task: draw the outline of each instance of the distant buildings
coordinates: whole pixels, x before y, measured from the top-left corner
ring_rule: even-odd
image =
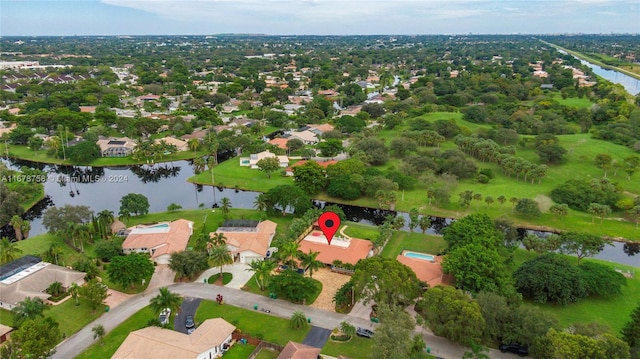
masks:
[[[97,141],[97,144],[100,148],[101,153],[102,157],[125,157],[131,155],[136,145],[134,141],[126,137],[116,138],[110,137],[112,138],[102,138]]]
[[[239,162],[240,160],[240,166],[247,167],[247,166],[253,169],[258,169],[257,163],[261,160],[265,158],[276,158],[279,162],[279,167],[285,168],[289,166],[289,160],[287,156],[277,155],[267,150],[256,154],[251,154],[250,157],[240,157]]]

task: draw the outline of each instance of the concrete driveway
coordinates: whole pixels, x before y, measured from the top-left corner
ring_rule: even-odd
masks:
[[[235,263],[230,265],[226,265],[222,267],[222,272],[232,273],[232,279],[225,287],[236,289],[240,289],[250,280],[254,273],[249,271],[245,270],[250,267],[247,264]],[[220,273],[220,267],[216,267],[214,268],[209,268],[199,276],[194,283],[202,283],[212,275]]]
[[[156,289],[162,287],[167,287],[174,284],[175,272],[170,269],[168,265],[157,265],[153,274],[145,291],[145,293],[151,292],[155,292]]]

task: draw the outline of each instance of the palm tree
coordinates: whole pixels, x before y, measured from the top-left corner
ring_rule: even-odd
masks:
[[[259,211],[266,211],[268,207],[267,199],[265,194],[263,193],[262,193],[258,195],[253,203],[253,207],[257,209]]]
[[[224,234],[225,233],[215,232],[214,231],[213,235],[208,238],[207,243],[207,251],[210,255],[211,249],[216,246],[226,246],[226,243],[227,239]]]
[[[0,264],[4,264],[12,261],[18,258],[22,250],[18,248],[15,242],[10,241],[8,237],[2,237],[0,240]]]
[[[79,307],[79,303],[78,296],[80,290],[80,286],[76,283],[74,282],[69,289],[69,292],[72,297],[75,301],[75,305]]]
[[[20,229],[22,233],[23,237],[23,239],[27,239],[29,237],[29,233],[31,228],[31,225],[29,221],[28,220],[24,220],[21,224]]]
[[[301,252],[299,254],[299,259],[300,257],[302,267],[309,270],[309,276],[312,278],[313,271],[320,269],[325,265],[316,259],[320,252],[315,252],[310,250],[309,253],[305,253]]]
[[[27,297],[22,301],[16,304],[16,305],[11,311],[14,317],[13,320],[13,326],[18,327],[25,321],[30,319],[34,319],[38,316],[44,317],[43,312],[47,308],[45,304],[42,299],[37,297],[33,299],[31,297]]]
[[[280,254],[280,258],[284,259],[286,264],[288,264],[291,268],[294,262],[294,257],[298,257],[299,248],[299,244],[294,240],[291,241],[286,243],[282,246],[282,247],[279,252]]]
[[[299,329],[303,328],[307,326],[307,320],[306,316],[303,312],[299,311],[295,311],[292,315],[290,319],[290,324],[291,328],[295,329]]]
[[[179,311],[182,303],[183,298],[179,294],[175,293],[169,291],[167,287],[161,287],[159,290],[159,294],[151,299],[149,304],[155,315],[161,314],[159,313],[166,308],[168,308],[175,312]]]
[[[93,339],[99,339],[102,347],[104,344],[104,336],[106,333],[104,326],[100,324],[96,324],[92,329],[93,335]]]
[[[230,210],[232,207],[230,199],[227,197],[223,197],[221,200],[221,209],[223,213],[223,217],[226,219],[228,219],[230,211]]]
[[[107,209],[100,211],[97,215],[98,222],[104,226],[104,230],[106,231],[110,230],[110,227],[113,223],[115,219],[114,211],[106,210]]]
[[[197,138],[193,138],[189,140],[187,144],[188,144],[189,149],[190,149],[195,153],[199,147],[200,145],[200,143],[198,139]]]
[[[197,174],[203,171],[206,165],[205,161],[203,157],[197,157],[193,159],[194,172]]]
[[[13,215],[10,221],[10,224],[13,228],[15,232],[16,240],[20,242],[23,238],[22,227],[22,223],[25,221],[20,216],[16,215]]]
[[[220,267],[220,281],[222,281],[223,272],[222,271],[222,267],[226,264],[233,264],[233,259],[231,253],[226,245],[216,245],[211,248],[209,255],[209,257],[215,267]]]
[[[260,290],[264,291],[268,285],[269,280],[271,276],[271,272],[276,268],[277,264],[275,261],[267,260],[256,260],[249,263],[249,268],[246,269],[247,271],[254,272],[254,277],[257,284]]]

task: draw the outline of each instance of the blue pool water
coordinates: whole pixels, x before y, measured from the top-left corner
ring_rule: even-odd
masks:
[[[425,260],[432,262],[436,261],[435,260],[435,257],[432,255],[430,255],[422,253],[407,251],[404,254],[404,256],[411,258]]]
[[[149,227],[150,228],[168,228],[169,226],[169,224],[167,223],[163,223],[165,224],[160,224]]]

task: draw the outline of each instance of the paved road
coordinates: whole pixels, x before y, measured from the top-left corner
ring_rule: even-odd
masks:
[[[260,309],[269,309],[272,315],[284,318],[289,318],[293,312],[299,310],[305,313],[311,320],[312,325],[330,330],[339,326],[339,323],[345,320],[355,326],[370,328],[374,330],[376,325],[365,319],[352,317],[342,314],[290,303],[283,300],[270,298],[229,288],[200,283],[191,283],[187,284],[175,284],[169,287],[171,291],[178,293],[184,297],[190,297],[214,300],[217,294],[223,294],[226,303],[252,311],[255,304]],[[155,291],[137,295],[116,307],[65,340],[57,347],[56,352],[51,358],[58,359],[69,359],[82,352],[94,342],[91,328],[98,324],[102,324],[108,332],[148,304],[150,299],[157,294],[157,289]],[[426,343],[432,349],[431,354],[448,359],[461,358],[466,349],[444,338],[435,336],[428,331],[421,331]],[[491,350],[490,357],[494,359],[513,359],[513,355],[500,353],[496,350]]]

